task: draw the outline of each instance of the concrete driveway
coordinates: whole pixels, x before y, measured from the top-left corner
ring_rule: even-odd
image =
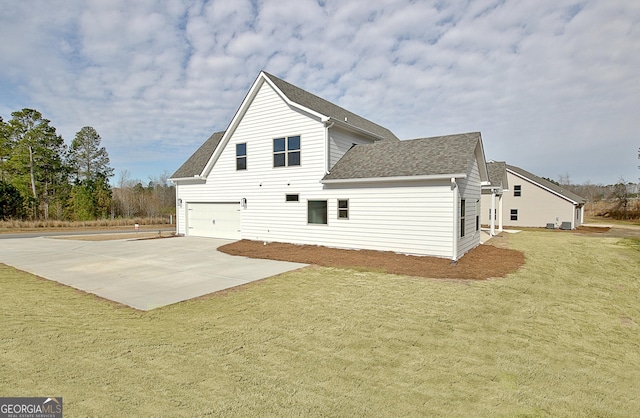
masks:
[[[302,264],[231,256],[217,251],[217,247],[234,241],[218,239],[191,237],[180,237],[164,239],[139,240],[86,241],[41,237],[22,239],[0,239],[0,262],[42,277],[142,310],[149,310],[262,279],[306,266]]]

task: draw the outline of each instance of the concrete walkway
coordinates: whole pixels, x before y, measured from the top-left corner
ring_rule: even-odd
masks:
[[[233,241],[217,239],[192,237],[143,240],[85,241],[41,237],[36,238],[0,240],[0,262],[42,277],[142,310],[149,310],[262,279],[307,266],[303,264],[229,256],[216,250],[220,246]]]

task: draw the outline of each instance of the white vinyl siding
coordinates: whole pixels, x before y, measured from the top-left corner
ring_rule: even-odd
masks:
[[[324,128],[321,122],[289,107],[268,84],[263,83],[216,162],[205,183],[183,181],[177,187],[177,198],[183,201],[182,207],[178,206],[178,232],[185,234],[185,207],[188,202],[215,202],[248,200],[246,206],[241,209],[242,227],[242,238],[268,240],[274,230],[284,229],[293,234],[299,224],[306,225],[306,203],[286,202],[282,194],[299,194],[301,200],[307,198],[309,193],[323,190],[319,180],[324,174],[325,141]],[[273,168],[273,139],[300,135],[303,164],[299,166]],[[246,143],[251,156],[246,170],[236,171],[236,147],[237,143]]]
[[[355,144],[361,144],[372,143],[372,140],[360,135],[343,130],[335,126],[329,129],[329,168],[331,169],[344,154]]]
[[[328,224],[322,228],[317,228],[304,234],[288,237],[298,243],[323,245],[332,247],[368,249],[445,257],[451,257],[453,228],[452,219],[452,195],[449,182],[417,183],[412,184],[362,185],[353,188],[330,186],[325,190],[325,195],[328,199]],[[349,220],[338,219],[338,200],[348,200],[349,209]]]
[[[480,231],[476,230],[476,211],[481,209],[481,205],[475,202],[481,198],[481,181],[477,161],[473,161],[467,173],[467,178],[458,181],[460,192],[460,199],[466,201],[465,225],[464,226],[465,233],[463,237],[460,237],[458,245],[458,256],[461,256],[476,246],[480,244]]]

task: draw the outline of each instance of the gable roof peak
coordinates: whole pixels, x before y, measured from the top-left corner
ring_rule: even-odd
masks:
[[[398,141],[399,139],[393,132],[386,128],[320,97],[290,83],[275,76],[265,71],[261,71],[260,76],[264,77],[278,89],[289,100],[303,107],[330,118],[337,122],[349,125],[359,130],[370,133],[385,140],[391,140]]]

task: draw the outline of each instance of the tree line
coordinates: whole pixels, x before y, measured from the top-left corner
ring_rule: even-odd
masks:
[[[116,186],[111,186],[110,180],[114,175],[106,148],[101,145],[101,137],[93,127],[85,126],[78,131],[68,146],[61,135],[57,134],[55,127],[36,110],[26,108],[11,114],[11,120],[5,121],[0,115],[0,220],[17,219],[42,220],[70,220],[83,221],[122,217],[147,217],[173,214],[175,206],[174,188],[168,182],[168,173],[164,174],[144,185],[140,180],[131,179],[127,171],[122,172]]]
[[[600,184],[593,184],[588,181],[583,184],[571,184],[569,174],[559,176],[560,181],[549,180],[567,190],[579,195],[587,200],[586,209],[591,216],[623,220],[627,220],[640,219],[640,213],[639,184],[633,182],[629,182],[622,178],[615,184],[604,185]]]

